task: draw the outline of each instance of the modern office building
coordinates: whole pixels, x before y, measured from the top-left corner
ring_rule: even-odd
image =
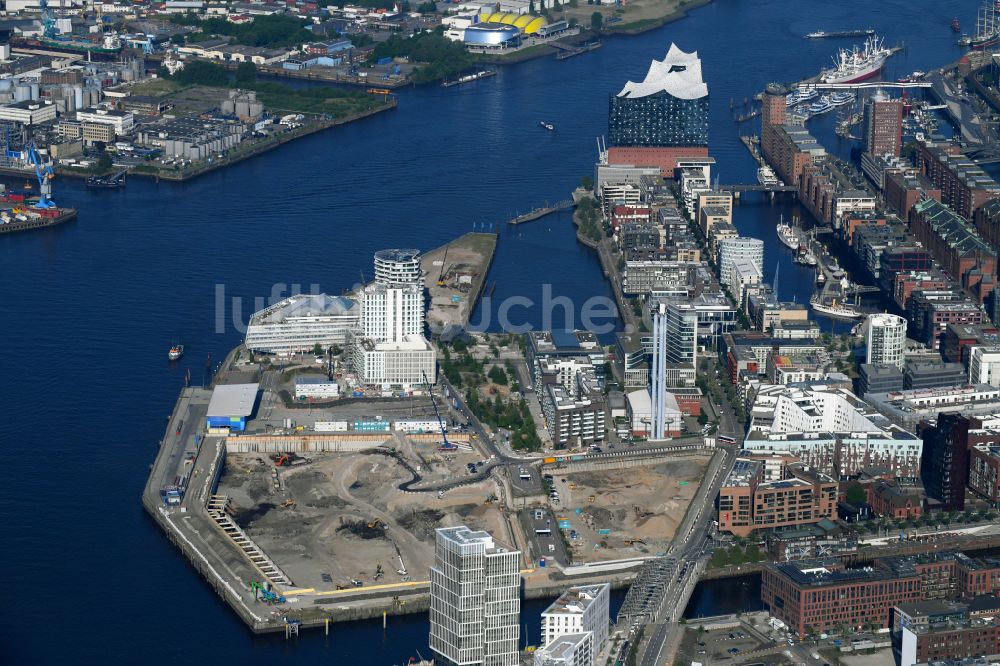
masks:
[[[866,363],[878,365],[892,366],[902,369],[904,365],[904,354],[906,347],[906,332],[907,322],[902,316],[884,313],[868,315],[864,323],[864,333],[867,345],[866,354]]]
[[[664,60],[652,62],[644,80],[638,83],[629,81],[619,93],[609,97],[608,135],[610,144],[608,158],[610,163],[658,167],[662,176],[673,177],[679,158],[708,156],[708,117],[709,107],[708,88],[702,78],[701,63],[697,53],[685,53],[672,44]]]
[[[593,654],[598,654],[604,647],[609,637],[610,610],[609,603],[610,585],[606,583],[571,587],[543,612],[541,618],[541,646],[545,647],[553,643],[558,637],[568,634],[592,633],[593,638]]]
[[[697,358],[699,323],[700,317],[696,306],[692,303],[682,301],[670,300],[664,304],[663,314],[666,337],[664,350],[666,362],[688,366],[695,366]]]
[[[519,644],[520,630],[520,552],[500,545],[486,531],[474,531],[465,526],[436,529],[435,562],[431,569],[429,645],[448,665],[517,666],[520,662]]]
[[[962,511],[965,507],[966,490],[970,480],[970,451],[978,444],[997,444],[998,434],[996,430],[984,427],[983,420],[956,413],[940,413],[935,425],[925,428],[922,433],[924,444],[923,450],[922,475],[927,496],[940,502],[944,511]]]
[[[859,385],[860,396],[864,397],[870,393],[887,393],[901,391],[904,387],[904,376],[902,370],[896,366],[878,365],[863,363],[859,369],[860,378]]]
[[[763,264],[764,242],[760,239],[745,237],[723,239],[718,245],[718,266],[720,283],[730,286],[736,283],[735,268],[737,263],[742,260],[748,261],[755,265],[761,275],[763,275]]]
[[[349,334],[359,324],[360,308],[353,300],[342,296],[330,296],[326,294],[308,295],[302,294],[285,299],[253,314],[249,322],[245,338],[245,346],[253,352],[281,355],[312,352],[317,343],[325,350],[334,345],[343,345],[347,342]]]

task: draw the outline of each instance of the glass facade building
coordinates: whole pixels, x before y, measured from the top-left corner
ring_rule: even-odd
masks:
[[[609,102],[608,136],[610,145],[619,146],[682,147],[695,146],[708,146],[708,125],[709,99],[707,95],[697,99],[680,99],[663,90],[654,94],[636,98],[612,95]]]

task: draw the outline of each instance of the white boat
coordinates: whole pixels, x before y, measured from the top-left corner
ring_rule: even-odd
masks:
[[[849,92],[843,91],[833,92],[829,97],[829,102],[834,106],[840,106],[854,101],[855,95]]]
[[[555,126],[553,124],[545,122],[546,121],[540,121],[540,126],[549,131],[553,131],[555,130]]]
[[[860,319],[866,315],[854,307],[838,303],[835,299],[829,304],[825,304],[820,301],[818,296],[813,296],[810,300],[810,307],[817,312],[834,318],[849,319]]]
[[[168,360],[173,361],[179,360],[183,356],[184,350],[184,346],[179,344],[171,346],[168,352]]]
[[[793,106],[814,99],[819,96],[819,91],[815,89],[799,89],[786,96],[786,106]]]
[[[780,182],[772,168],[766,165],[762,165],[757,172],[757,176],[759,184],[766,187],[771,186],[778,185]]]
[[[828,97],[824,96],[819,100],[813,103],[809,107],[809,112],[814,115],[825,113],[833,109],[834,105],[830,101]]]

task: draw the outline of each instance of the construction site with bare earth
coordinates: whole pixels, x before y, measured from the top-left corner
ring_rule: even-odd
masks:
[[[295,410],[282,403],[277,369],[262,366],[253,371],[234,354],[227,360],[233,379],[259,376],[261,391],[243,432],[218,433],[204,427],[213,389],[185,388],[173,412],[143,498],[148,511],[216,590],[256,632],[282,631],[380,615],[426,611],[436,528],[461,525],[483,530],[521,551],[524,597],[554,596],[571,584],[600,581],[625,586],[646,559],[665,553],[695,494],[712,452],[696,445],[658,452],[637,450],[615,456],[577,455],[562,457],[514,453],[443,396],[437,398],[443,431],[401,429],[433,414],[431,395],[369,401],[343,400],[338,403]],[[363,414],[377,431],[318,432],[319,424],[343,421],[360,423]],[[163,490],[178,480],[187,489],[181,494]],[[228,381],[224,371],[215,385]]]

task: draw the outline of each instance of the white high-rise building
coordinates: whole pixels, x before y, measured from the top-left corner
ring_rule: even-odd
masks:
[[[486,531],[474,531],[465,526],[436,529],[435,563],[430,570],[430,627],[429,642],[431,649],[447,663],[456,665],[517,666],[520,662],[519,644],[520,586],[520,552],[501,546]]]
[[[897,315],[884,313],[868,315],[864,324],[865,337],[867,345],[866,362],[869,364],[894,366],[901,369],[904,365],[904,356],[906,345],[906,337],[907,323],[905,319]]]
[[[718,260],[719,282],[730,287],[736,282],[735,267],[737,262],[743,260],[750,261],[763,276],[763,264],[764,242],[760,239],[745,237],[724,238],[718,245]]]
[[[436,381],[436,356],[433,348],[423,335],[425,321],[423,280],[417,250],[380,250],[375,256],[375,282],[366,286],[360,294],[360,325],[352,339],[351,358],[353,369],[365,385],[407,388],[411,386]]]
[[[678,301],[667,301],[664,309],[666,332],[666,363],[685,365],[694,367],[696,363],[699,314],[693,303]]]
[[[361,301],[361,326],[363,336],[374,340],[396,342],[403,340],[408,336],[422,335],[424,327],[424,291],[419,285],[391,286],[377,283],[367,286],[363,291]]]
[[[560,636],[570,634],[592,633],[593,637],[593,651],[595,655],[601,651],[608,639],[610,618],[610,608],[609,604],[610,588],[608,583],[571,587],[543,612],[541,618],[541,647],[548,646]]]
[[[969,385],[985,384],[995,387],[1000,387],[1000,347],[990,346],[972,346],[969,351]]]
[[[422,286],[422,275],[419,251],[415,249],[387,249],[376,252],[374,259],[375,279],[376,283],[392,286],[403,285],[415,285]]]

